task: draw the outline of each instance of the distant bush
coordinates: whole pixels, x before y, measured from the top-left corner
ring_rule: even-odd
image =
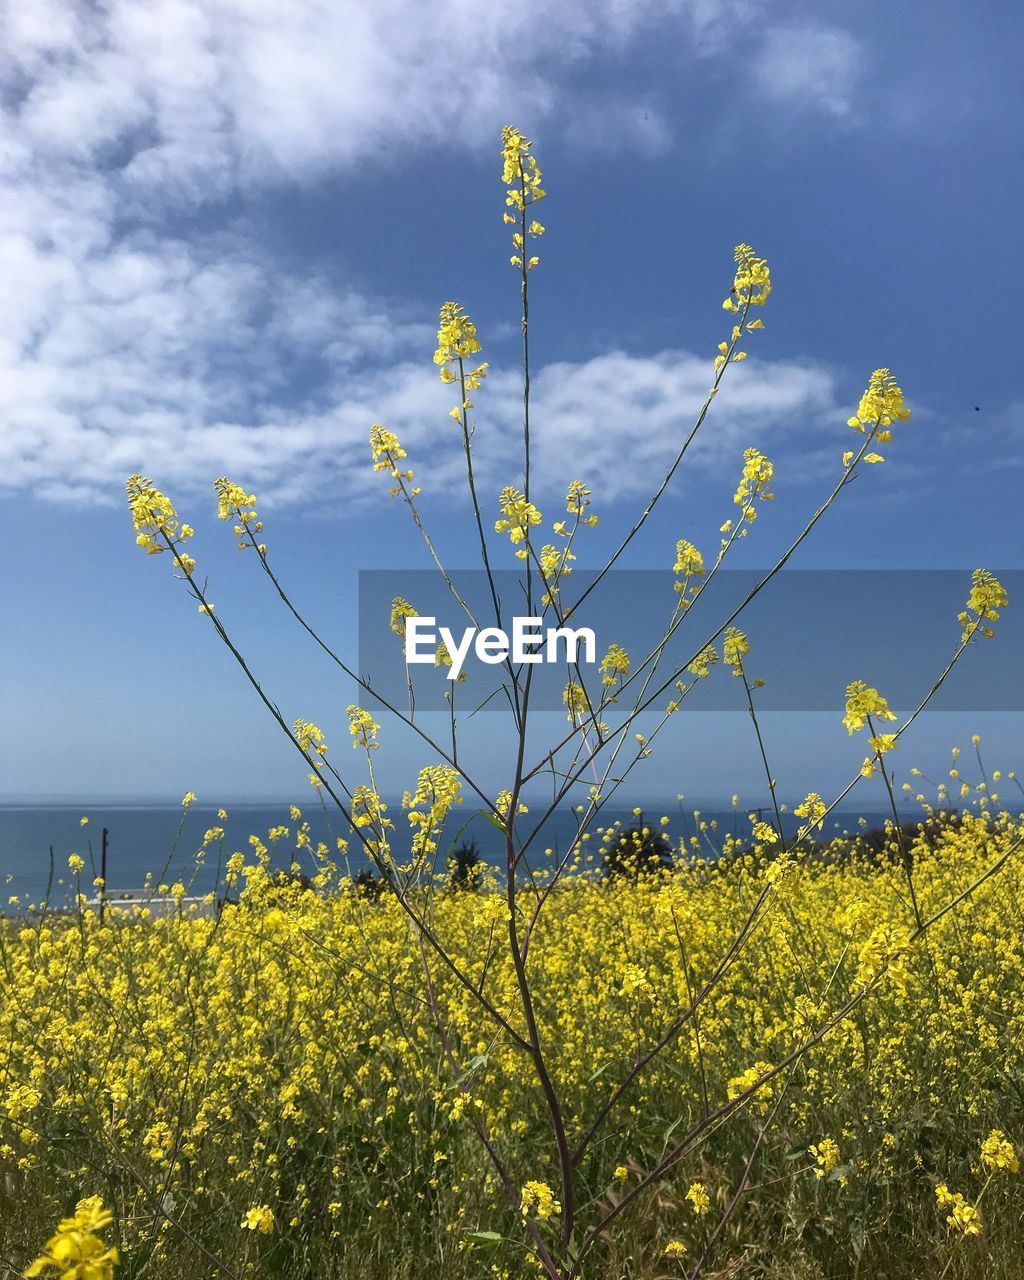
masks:
[[[448,862],[450,886],[456,889],[477,891],[482,887],[485,864],[475,839],[471,838],[460,843],[450,854]]]
[[[672,842],[662,830],[649,826],[640,814],[636,823],[625,829],[616,829],[610,841],[606,838],[606,843],[603,855],[603,869],[607,876],[636,876],[653,874],[672,870],[674,863]]]

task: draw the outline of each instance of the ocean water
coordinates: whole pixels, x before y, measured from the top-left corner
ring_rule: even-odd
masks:
[[[250,833],[266,839],[269,828],[284,824],[292,834],[296,826],[285,803],[271,805],[239,804],[225,806],[229,817],[222,822],[215,807],[196,804],[183,816],[181,805],[0,805],[0,911],[14,911],[18,904],[39,900],[49,892],[49,901],[56,907],[75,893],[75,878],[68,868],[68,856],[77,852],[87,863],[81,879],[87,892],[100,869],[102,829],[108,830],[107,888],[111,891],[142,888],[148,872],[167,881],[191,882],[196,892],[207,892],[216,883],[218,860],[237,850],[247,851]],[[501,835],[485,817],[468,809],[450,818],[445,837],[450,841],[475,839],[485,862],[501,865]],[[530,861],[539,867],[544,861],[544,850],[565,851],[576,830],[574,815],[567,809],[554,812],[531,847]],[[333,849],[338,836],[351,837],[343,819],[314,803],[302,808],[302,819],[309,821],[313,843],[322,841]],[[644,820],[654,826],[664,814],[671,820],[665,829],[675,842],[695,832],[693,813],[672,802],[644,804]],[[701,809],[701,820],[718,825],[704,848],[710,854],[721,837],[750,829],[746,810]],[[635,823],[634,806],[607,807],[592,828],[591,845],[599,845],[598,827]],[[194,856],[208,829],[219,825],[226,830],[223,845],[210,845],[205,867],[196,873]],[[826,826],[826,835],[857,830],[857,814],[837,811]],[[399,852],[407,825],[402,820],[400,802],[392,801],[388,807],[397,829],[392,843]],[[350,839],[350,866],[353,874],[371,865],[355,839]],[[281,842],[276,861],[284,865],[292,861],[292,840]],[[882,825],[882,813],[864,813],[869,826]],[[530,813],[521,819],[520,835],[525,836],[532,828]],[[799,823],[785,814],[791,834]]]

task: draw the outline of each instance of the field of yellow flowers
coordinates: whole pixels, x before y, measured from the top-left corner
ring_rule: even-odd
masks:
[[[361,891],[319,850],[304,847],[302,822],[275,831],[229,863],[237,900],[218,914],[143,918],[79,910],[0,926],[0,1256],[5,1274],[62,1274],[77,1280],[146,1276],[515,1277],[537,1273],[509,1204],[473,1124],[481,1119],[541,1233],[558,1224],[557,1178],[534,1083],[514,1042],[491,1032],[473,996],[427,957],[395,897]],[[905,869],[898,858],[821,845],[781,864],[768,850],[728,848],[717,862],[681,857],[672,871],[607,877],[584,867],[556,887],[528,956],[538,1019],[573,1141],[594,1130],[579,1172],[582,1229],[602,1218],[673,1141],[776,1065],[782,1067],[725,1126],[711,1121],[647,1197],[630,1204],[587,1258],[584,1275],[599,1278],[679,1276],[714,1243],[713,1276],[808,1277],[1018,1277],[1024,1234],[1017,1150],[1024,1135],[1024,921],[1021,904],[1020,819],[985,799],[951,823],[923,828],[911,851],[921,911],[940,910],[994,865],[1000,869],[916,941],[893,947],[908,919]],[[507,952],[494,942],[506,903],[497,883],[461,890],[441,881],[416,890],[449,954],[515,1026],[518,996]],[[601,1109],[638,1055],[709,980],[766,884],[772,898],[685,1028],[602,1124]],[[270,870],[270,846],[297,842],[296,858],[318,864],[302,879]],[[832,1026],[835,1012],[875,974],[881,950],[889,959],[871,993]],[[708,1237],[735,1196],[740,1204],[717,1241]],[[786,1058],[816,1029],[821,1039],[788,1067]],[[442,1013],[448,1040],[440,1043],[432,1010]]]

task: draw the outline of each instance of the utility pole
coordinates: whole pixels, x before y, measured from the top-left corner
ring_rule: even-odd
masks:
[[[99,895],[99,915],[101,926],[104,920],[107,885],[107,872],[109,835],[108,830],[105,826],[102,830],[101,855],[101,863],[100,872],[102,883]]]

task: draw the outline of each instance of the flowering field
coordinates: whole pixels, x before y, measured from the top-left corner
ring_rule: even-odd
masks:
[[[1024,1082],[1020,822],[982,797],[959,821],[923,828],[911,851],[918,904],[926,919],[995,866],[995,873],[917,938],[907,932],[906,872],[899,859],[822,846],[790,861],[727,846],[719,865],[682,857],[671,872],[608,876],[586,871],[559,882],[528,960],[536,1015],[577,1161],[578,1236],[613,1215],[582,1271],[591,1278],[679,1276],[713,1244],[713,1276],[1018,1276],[1024,1196],[1017,1173]],[[43,1255],[78,1280],[107,1276],[117,1250],[123,1276],[271,1275],[513,1277],[535,1273],[519,1217],[547,1238],[559,1229],[558,1179],[540,1098],[520,1047],[481,1017],[480,1004],[424,944],[395,897],[358,889],[305,841],[299,816],[259,841],[233,877],[238,901],[216,916],[139,919],[78,913],[0,928],[0,1255],[13,1275]],[[507,911],[500,884],[462,889],[440,881],[418,891],[452,960],[517,1032],[525,1033],[512,966],[495,937]],[[689,1008],[677,1035],[609,1113],[604,1111],[639,1055]],[[294,847],[307,878],[274,877],[266,865],[271,846]],[[482,1128],[520,1194],[518,1215],[480,1149]],[[669,1149],[676,1153],[645,1199],[628,1193]],[[714,1241],[715,1223],[737,1195],[738,1206]]]
[[[632,654],[610,633],[599,661],[547,646],[544,661],[558,662],[562,722],[540,746],[533,656],[513,656],[504,624],[566,624],[641,532],[763,324],[774,283],[768,263],[745,242],[736,246],[722,325],[692,426],[675,428],[662,479],[585,588],[572,573],[601,520],[584,479],[539,476],[531,425],[530,283],[540,262],[542,174],[530,140],[510,124],[501,133],[502,220],[518,303],[522,393],[521,481],[481,496],[474,454],[476,408],[494,388],[476,324],[458,302],[440,305],[434,367],[453,403],[446,428],[465,458],[468,544],[479,548],[494,626],[481,627],[427,526],[438,507],[436,479],[382,422],[370,425],[368,464],[467,621],[462,644],[419,655],[410,640],[425,617],[401,594],[389,606],[400,695],[392,700],[315,629],[278,576],[275,545],[247,485],[216,479],[217,514],[298,629],[350,682],[347,763],[329,747],[333,721],[286,717],[249,658],[232,608],[218,609],[195,531],[156,482],[135,473],[126,488],[136,546],[162,561],[305,768],[317,799],[370,870],[352,878],[346,840],[317,845],[300,810],[239,848],[220,825],[206,831],[191,883],[158,884],[144,907],[108,904],[102,876],[84,893],[85,859],[71,855],[76,894],[68,910],[36,905],[0,923],[0,1257],[9,1273],[77,1280],[288,1277],[600,1280],[726,1277],[1012,1280],[1024,1244],[1018,1146],[1024,1138],[1020,816],[1003,808],[974,739],[978,776],[968,782],[956,764],[915,827],[896,799],[898,745],[964,656],[990,643],[1009,596],[990,570],[973,570],[939,671],[922,673],[905,717],[863,677],[846,684],[844,726],[864,744],[863,764],[830,804],[812,791],[787,816],[758,717],[760,657],[737,622],[831,510],[899,444],[912,414],[893,371],[878,367],[830,448],[832,478],[736,608],[694,633],[689,611],[754,530],[774,493],[776,465],[753,444],[743,450],[725,522],[656,548],[655,563],[672,564],[674,590],[651,602],[652,636]],[[743,693],[769,805],[749,814],[745,837],[698,830],[674,848],[662,827],[608,825],[609,804],[632,775],[689,715],[691,690],[721,674]],[[477,659],[501,668],[501,780],[483,775],[457,692],[471,634],[499,645]],[[822,841],[825,819],[866,779],[888,801],[886,826],[853,841]],[[377,750],[392,728],[417,747],[416,784],[392,807]],[[497,830],[498,867],[483,867],[453,828],[461,805]],[[448,671],[437,719],[410,667],[422,660]],[[514,563],[523,604],[503,603],[491,566]],[[574,822],[567,850],[539,855],[559,813]],[[202,900],[191,889],[216,863],[219,891]],[[666,645],[685,626],[688,658],[667,657]]]

